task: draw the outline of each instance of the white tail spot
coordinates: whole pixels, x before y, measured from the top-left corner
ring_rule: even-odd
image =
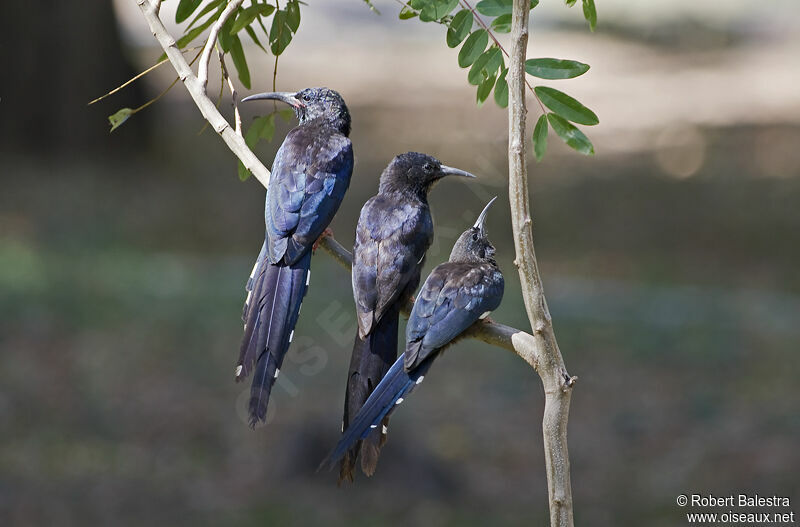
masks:
[[[382,434],[385,435],[388,433],[388,427],[385,425],[383,425],[382,428]]]
[[[344,430],[344,421],[342,421],[341,427],[341,431],[343,434]]]
[[[420,376],[417,380],[415,384],[417,384],[417,385],[423,382],[424,378],[424,376]]]
[[[277,378],[280,372],[280,368],[276,369],[274,376],[274,378]]]
[[[291,343],[293,339],[294,331],[295,330],[292,330],[289,337],[289,343]]]
[[[309,269],[307,272],[306,282],[306,286],[308,286],[310,282],[310,277],[311,273]]]
[[[373,429],[377,427],[377,424],[374,424],[369,426],[371,427],[369,428]]]
[[[490,315],[491,311],[486,311],[478,318],[483,319]]]
[[[238,365],[235,370],[235,375],[236,377],[240,376],[243,369],[243,365]]]
[[[405,399],[401,397],[401,398],[398,399],[395,403],[396,405],[400,405],[404,400]]]

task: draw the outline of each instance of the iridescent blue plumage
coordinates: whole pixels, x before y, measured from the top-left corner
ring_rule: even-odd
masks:
[[[406,329],[406,350],[391,367],[344,431],[340,441],[321,466],[331,466],[346,455],[359,441],[368,436],[421,381],[433,362],[444,348],[449,345],[469,327],[498,307],[503,297],[504,280],[494,258],[495,250],[486,236],[484,224],[489,202],[474,226],[463,233],[455,244],[449,261],[436,267],[427,278],[414,304]]]
[[[417,288],[425,255],[433,240],[433,223],[427,199],[428,192],[437,181],[448,175],[473,176],[466,172],[443,165],[433,157],[418,152],[409,152],[395,157],[382,173],[378,194],[369,199],[362,208],[358,222],[353,255],[352,280],[358,325],[349,367],[342,428],[349,426],[351,416],[355,416],[396,359],[399,316],[400,308]],[[374,472],[385,434],[379,429],[361,444],[357,444],[342,461],[339,480],[353,480],[356,460],[360,453],[362,470],[369,476]]]
[[[309,284],[311,252],[313,245],[329,224],[339,207],[348,187],[353,167],[352,145],[348,137],[350,130],[350,115],[339,93],[326,88],[310,88],[297,93],[272,93],[256,95],[246,99],[277,99],[291,104],[301,124],[288,133],[275,157],[265,204],[266,238],[260,254],[247,285],[248,296],[244,308],[245,331],[236,370],[237,382],[254,370],[249,409],[251,426],[265,419],[270,392],[292,338],[302,299]]]

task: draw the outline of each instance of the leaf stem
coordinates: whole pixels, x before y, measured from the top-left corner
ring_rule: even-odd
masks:
[[[507,58],[511,58],[509,54],[499,41],[491,30],[467,0],[459,0],[462,6],[463,7],[470,10],[480,26],[483,28],[494,42]],[[546,113],[546,110],[542,103],[539,99],[530,83],[526,77],[525,83],[539,105],[543,113]]]
[[[141,78],[170,60],[166,58],[161,61],[148,68],[116,88],[101,96],[89,102],[88,105],[91,105],[111,95],[116,93],[140,78]],[[188,49],[181,50],[182,53],[186,53],[192,51],[203,48],[200,46],[196,46]]]

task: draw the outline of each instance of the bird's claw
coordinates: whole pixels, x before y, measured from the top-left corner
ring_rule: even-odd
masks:
[[[312,253],[315,253],[323,239],[327,237],[333,237],[333,233],[332,229],[328,228],[325,228],[325,229],[312,246]]]

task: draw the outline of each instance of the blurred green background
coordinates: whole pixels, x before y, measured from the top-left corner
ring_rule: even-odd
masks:
[[[100,105],[85,104],[146,67],[159,55],[133,1],[88,3],[84,14],[64,4],[44,13],[14,4],[0,23],[6,71],[0,104],[0,521],[4,525],[396,525],[544,525],[548,517],[540,421],[544,404],[540,381],[521,359],[505,351],[468,340],[445,354],[425,384],[392,420],[391,434],[376,475],[337,489],[334,474],[314,471],[339,434],[345,374],[355,325],[348,275],[323,252],[314,258],[312,281],[294,343],[271,401],[269,425],[252,432],[244,416],[248,385],[233,383],[244,284],[263,238],[263,188],[253,179],[240,183],[232,155],[199,115],[181,86],[109,136],[104,116],[143,103],[172,81],[168,66]],[[800,339],[800,92],[797,88],[798,8],[794,2],[598,1],[599,30],[589,35],[578,9],[545,0],[533,13],[529,54],[587,61],[593,68],[581,79],[553,83],[596,110],[602,124],[586,131],[597,147],[593,159],[570,152],[552,135],[546,160],[529,164],[537,249],[556,332],[570,373],[580,378],[573,397],[569,433],[576,524],[587,525],[685,525],[674,498],[683,493],[780,495],[800,499],[798,351]],[[398,4],[378,1],[379,17],[358,1],[308,1],[298,34],[279,64],[278,90],[327,85],[342,92],[352,112],[356,165],[349,193],[332,226],[338,240],[350,247],[359,208],[376,190],[381,169],[396,153],[418,149],[480,176],[479,183],[443,182],[430,195],[438,234],[426,267],[445,260],[454,240],[492,195],[502,196],[488,222],[507,280],[506,298],[494,318],[524,329],[526,322],[513,260],[506,190],[506,114],[489,103],[479,109],[439,25],[397,21]],[[255,91],[270,89],[272,61],[250,49]],[[273,143],[258,146],[267,166],[289,125],[282,123]],[[245,121],[272,108],[256,104],[246,108]],[[171,20],[175,2],[164,2],[164,17]],[[529,100],[529,129],[539,109]]]

